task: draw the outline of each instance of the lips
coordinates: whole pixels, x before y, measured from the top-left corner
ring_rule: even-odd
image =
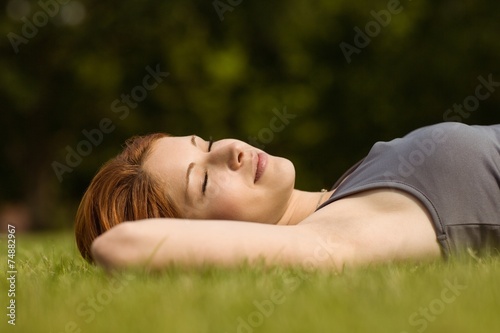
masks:
[[[255,175],[254,182],[255,183],[261,178],[266,168],[268,160],[268,158],[267,154],[263,153],[258,153],[257,156],[257,160],[256,171]]]

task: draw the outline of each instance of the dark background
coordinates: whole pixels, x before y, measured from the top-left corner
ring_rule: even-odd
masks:
[[[41,1],[9,0],[0,15],[0,120],[1,124],[0,203],[0,224],[13,223],[24,229],[71,228],[79,199],[100,165],[119,152],[125,139],[133,135],[162,131],[177,135],[197,134],[206,138],[232,137],[262,146],[270,153],[290,158],[297,168],[297,188],[317,191],[332,184],[349,166],[366,154],[374,142],[393,138],[425,125],[452,120],[473,124],[499,123],[500,88],[494,86],[488,97],[476,104],[476,88],[480,83],[479,76],[499,83],[500,27],[500,1],[453,1],[407,0],[399,2],[357,0],[255,0],[251,1],[129,0],[114,1],[74,0],[62,4],[54,0]],[[148,67],[170,73],[153,89],[147,90],[142,86]],[[90,144],[83,131],[98,129],[104,118],[109,119],[106,133],[94,137],[95,144]],[[87,153],[69,167],[66,160],[67,148]],[[142,100],[127,107],[121,96],[132,92]],[[291,116],[285,125],[272,119],[284,111]],[[347,59],[341,47],[348,44],[358,49]],[[467,103],[472,111],[454,112],[452,106]],[[54,165],[66,165],[66,172],[57,174]],[[368,26],[369,40],[359,35]]]

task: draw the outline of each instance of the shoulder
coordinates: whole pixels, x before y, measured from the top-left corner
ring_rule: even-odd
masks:
[[[430,258],[439,257],[440,251],[430,217],[422,203],[410,194],[400,190],[379,188],[356,193],[343,198],[321,209],[302,222],[308,225],[333,243],[342,245],[345,263],[369,263],[383,261]]]

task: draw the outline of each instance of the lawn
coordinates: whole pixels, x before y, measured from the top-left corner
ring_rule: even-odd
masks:
[[[478,259],[471,256],[459,260],[424,263],[402,263],[346,270],[339,274],[328,272],[310,272],[297,269],[268,268],[243,266],[235,269],[206,268],[194,271],[173,268],[160,274],[147,274],[143,272],[128,272],[111,276],[83,261],[76,250],[71,233],[48,233],[44,234],[16,235],[16,256],[15,297],[9,296],[10,281],[2,277],[0,300],[3,311],[0,332],[194,332],[246,333],[257,332],[399,332],[500,332],[500,259],[493,257]],[[4,234],[1,239],[0,266],[3,272],[8,271],[7,242]],[[16,312],[15,326],[8,324],[9,302],[15,298]]]

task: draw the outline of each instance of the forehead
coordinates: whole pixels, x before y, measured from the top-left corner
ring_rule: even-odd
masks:
[[[151,150],[146,159],[143,166],[144,170],[152,175],[155,179],[160,181],[169,188],[173,190],[168,194],[172,195],[179,192],[183,187],[183,174],[185,174],[189,163],[190,149],[188,149],[191,144],[191,136],[186,136],[182,137],[167,137],[159,139],[153,143]]]
[[[147,160],[157,158],[161,155],[167,154],[167,155],[171,154],[175,154],[177,149],[180,145],[184,145],[190,142],[191,136],[183,136],[181,137],[163,137],[157,140],[152,144],[150,153]],[[145,161],[148,162],[150,161]]]

